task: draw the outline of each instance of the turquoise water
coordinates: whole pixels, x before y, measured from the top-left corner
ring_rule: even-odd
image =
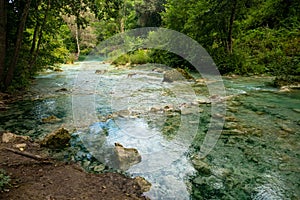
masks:
[[[137,149],[142,158],[141,162],[130,167],[126,172],[129,176],[144,176],[153,186],[145,195],[153,199],[299,199],[300,161],[299,132],[300,120],[300,91],[287,92],[283,93],[268,85],[273,79],[266,77],[247,77],[223,78],[227,93],[226,110],[225,123],[222,134],[211,152],[203,159],[199,158],[199,151],[207,132],[211,115],[210,97],[206,86],[187,81],[174,83],[162,83],[163,74],[151,69],[163,66],[150,65],[128,69],[116,69],[109,65],[98,62],[82,62],[75,65],[62,66],[63,72],[44,72],[39,75],[26,98],[11,105],[9,110],[0,113],[1,129],[39,139],[62,126],[69,129],[73,135],[70,148],[62,153],[62,158],[80,162],[85,169],[92,172],[103,172],[114,169],[120,171],[114,162],[114,143],[118,142],[125,147]],[[61,121],[54,123],[43,123],[42,119],[50,116],[57,116]],[[95,70],[104,70],[96,75]]]

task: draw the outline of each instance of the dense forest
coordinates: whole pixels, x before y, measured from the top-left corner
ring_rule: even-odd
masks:
[[[294,0],[177,0],[68,0],[61,1],[55,0],[5,0],[0,2],[0,86],[2,91],[12,91],[21,89],[30,83],[30,79],[40,70],[50,68],[61,63],[71,63],[77,60],[81,60],[86,55],[100,42],[112,36],[117,33],[121,33],[131,29],[142,27],[164,27],[181,32],[196,40],[210,53],[222,74],[234,73],[243,75],[266,74],[277,76],[277,85],[295,82],[299,82],[300,68],[300,21],[299,17],[300,1]],[[143,62],[143,57],[149,62],[163,62],[173,67],[189,67],[187,63],[177,57],[166,52],[159,52],[155,50],[145,52],[141,51],[131,53],[135,56],[137,62]],[[134,61],[127,56],[128,61]]]

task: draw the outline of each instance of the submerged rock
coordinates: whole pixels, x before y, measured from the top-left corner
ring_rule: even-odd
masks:
[[[44,123],[54,123],[59,122],[62,120],[53,115],[50,116],[42,119],[43,124]]]
[[[54,149],[61,149],[67,147],[71,138],[71,136],[68,130],[64,129],[65,128],[61,128],[47,135],[41,142],[41,146],[42,146]]]
[[[192,163],[197,171],[201,173],[202,174],[208,175],[211,174],[211,167],[205,162],[201,160],[199,159],[201,158],[195,157],[192,158]]]
[[[117,164],[120,169],[125,171],[129,169],[131,166],[141,162],[141,156],[138,151],[137,149],[131,148],[126,148],[121,145],[122,144],[116,143],[115,144],[115,152],[117,156]]]
[[[142,192],[146,192],[150,190],[151,186],[152,186],[150,182],[148,182],[145,178],[138,176],[134,178],[134,181],[139,185]]]

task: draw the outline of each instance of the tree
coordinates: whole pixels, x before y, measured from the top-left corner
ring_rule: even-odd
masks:
[[[19,54],[22,43],[23,37],[23,33],[25,28],[25,24],[28,16],[31,2],[31,0],[27,0],[23,9],[18,27],[16,40],[15,45],[15,47],[12,58],[10,61],[9,67],[8,67],[6,76],[4,82],[4,86],[7,88],[11,83],[13,79],[15,70],[16,69],[16,65],[19,58]]]
[[[138,22],[139,26],[144,27],[157,27],[161,26],[161,22],[162,22],[160,14],[163,10],[164,12],[164,8],[163,4],[167,1],[163,0],[141,0],[143,1],[138,1],[136,4],[135,9],[138,20]]]
[[[7,2],[5,1],[0,1],[0,84],[3,83],[4,74],[5,66],[6,44],[6,33],[7,15]]]
[[[29,79],[36,71],[54,64],[65,61],[70,51],[68,46],[70,43],[70,33],[66,28],[65,24],[62,18],[62,14],[76,16],[76,24],[81,27],[88,23],[84,18],[82,13],[86,11],[88,6],[94,6],[94,0],[78,0],[74,1],[70,0],[63,1],[39,0],[5,0],[0,2],[0,80],[0,91],[15,88],[21,88],[27,85]]]

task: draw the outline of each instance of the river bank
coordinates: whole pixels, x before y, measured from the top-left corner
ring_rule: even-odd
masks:
[[[0,133],[1,142],[0,143],[0,169],[4,169],[11,180],[9,185],[4,191],[0,192],[0,199],[14,200],[23,199],[29,199],[36,200],[45,199],[49,200],[64,199],[114,199],[148,199],[142,196],[142,191],[137,180],[117,173],[91,174],[84,171],[81,166],[75,163],[67,163],[52,159],[45,148],[40,148],[39,144],[33,142],[28,138],[17,137],[8,139]]]

